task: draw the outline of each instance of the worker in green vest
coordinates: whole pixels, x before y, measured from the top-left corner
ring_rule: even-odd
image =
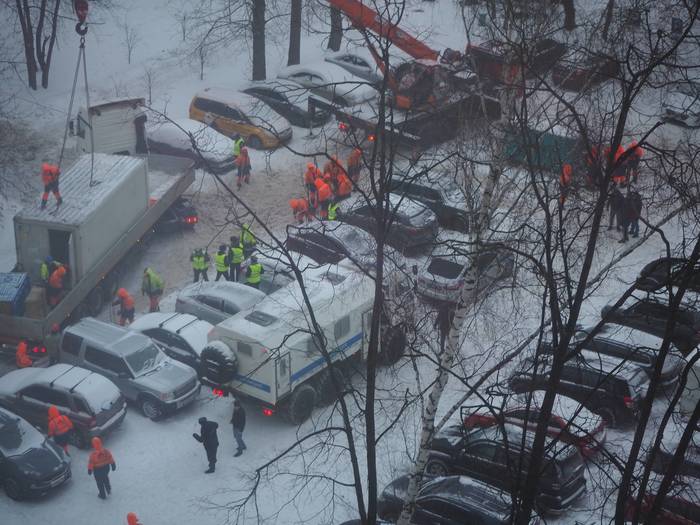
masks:
[[[236,282],[240,279],[241,265],[245,259],[244,255],[244,251],[239,238],[235,236],[231,236],[230,239],[231,242],[229,250],[229,260],[230,264],[229,279],[231,281]]]
[[[144,271],[142,283],[142,295],[148,295],[150,303],[149,312],[159,312],[159,302],[164,290],[164,283],[162,279],[155,271],[148,267],[146,267]]]
[[[214,259],[217,273],[216,276],[215,281],[217,281],[223,276],[226,281],[229,277],[229,268],[230,264],[228,254],[227,246],[223,243],[219,248],[219,249]]]
[[[337,218],[337,214],[338,214],[340,210],[338,209],[340,204],[338,199],[336,198],[335,200],[328,205],[327,215],[327,219],[330,220],[336,220]]]
[[[261,276],[264,272],[264,269],[261,263],[259,263],[256,256],[251,256],[251,262],[248,267],[246,273],[246,284],[250,286],[258,289],[261,281]]]
[[[210,257],[202,248],[195,249],[190,258],[192,265],[194,276],[194,283],[198,282],[201,275],[204,281],[208,281],[208,272]]]
[[[40,278],[44,285],[48,285],[48,281],[51,274],[57,268],[63,264],[58,261],[54,260],[52,256],[48,254],[40,266]]]
[[[234,140],[233,145],[233,156],[236,158],[240,155],[241,149],[245,142],[244,138],[240,136],[238,138]]]
[[[250,229],[250,226],[247,224],[243,224],[240,238],[242,247],[246,258],[252,254],[256,247],[256,238]]]

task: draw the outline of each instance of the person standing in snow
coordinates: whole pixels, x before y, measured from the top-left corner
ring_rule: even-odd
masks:
[[[53,193],[57,203],[57,207],[61,205],[63,201],[59,189],[59,184],[60,170],[58,166],[44,161],[41,168],[41,176],[44,187],[41,202],[41,209],[44,210],[47,205],[49,193]]]
[[[209,464],[209,468],[204,472],[208,474],[215,472],[216,456],[219,443],[217,433],[218,423],[206,420],[206,417],[200,417],[198,421],[200,425],[200,434],[193,433],[193,437],[204,446]]]
[[[632,190],[626,199],[629,201],[629,233],[633,238],[637,238],[639,235],[639,222],[643,205],[641,195],[636,190]]]
[[[124,326],[128,323],[134,322],[135,304],[134,300],[125,288],[119,288],[117,292],[117,298],[112,302],[112,306],[120,305],[119,315],[120,317],[119,322],[120,326]]]
[[[19,369],[24,368],[32,367],[33,363],[31,359],[27,354],[27,344],[25,340],[20,340],[17,346],[15,357],[16,359],[16,365]]]
[[[245,146],[240,149],[240,155],[236,158],[235,163],[238,169],[237,174],[237,188],[241,189],[243,181],[244,183],[249,184],[251,168],[251,164],[247,149]]]
[[[616,185],[608,198],[609,220],[608,230],[613,229],[613,223],[615,220],[617,230],[620,230],[622,219],[621,214],[624,197],[619,189]]]
[[[61,414],[56,406],[51,405],[48,410],[48,436],[53,438],[55,443],[63,448],[66,455],[70,455],[68,451],[68,445],[74,432],[74,427],[72,421],[65,415]]]
[[[88,469],[88,476],[94,473],[97,486],[99,492],[98,497],[101,499],[106,499],[106,494],[111,494],[111,487],[109,479],[110,466],[112,471],[116,471],[116,464],[110,451],[102,446],[102,440],[98,437],[93,437],[91,442],[94,449],[89,458]]]
[[[246,422],[246,414],[244,409],[238,399],[234,399],[233,414],[232,412],[231,422],[233,429],[233,434],[237,444],[237,450],[233,457],[239,457],[243,452],[247,448],[242,438],[242,434],[244,430]]]
[[[164,283],[162,279],[155,271],[148,267],[146,267],[143,274],[142,285],[142,295],[148,295],[150,303],[149,312],[160,312],[159,302],[164,290]]]

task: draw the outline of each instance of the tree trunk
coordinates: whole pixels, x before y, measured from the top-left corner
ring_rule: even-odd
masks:
[[[615,6],[615,0],[609,0],[605,10],[603,31],[602,31],[604,40],[607,40],[611,23],[612,23],[613,14]]]
[[[265,13],[266,9],[265,0],[253,0],[252,32],[253,40],[253,65],[252,80],[265,80],[266,76],[265,41]]]
[[[300,63],[300,46],[301,38],[302,16],[302,0],[291,0],[290,33],[288,56],[287,66],[296,65]]]
[[[331,8],[331,23],[330,34],[327,48],[339,52],[342,38],[342,16],[340,10],[336,8]]]
[[[48,37],[48,49],[44,48],[47,42],[47,39],[44,39],[44,46],[42,46],[41,53],[40,62],[42,73],[42,87],[47,88],[48,86],[52,55],[58,28],[58,16],[61,0],[55,0],[54,10],[52,16],[52,24],[50,37]]]
[[[24,50],[28,77],[27,79],[29,87],[35,90],[37,89],[37,66],[35,58],[34,37],[30,8],[28,4],[27,0],[16,0],[16,5],[17,11],[20,21],[23,37]]]
[[[564,11],[565,16],[564,23],[564,28],[568,31],[573,31],[576,27],[576,13],[575,9],[574,0],[561,0]]]

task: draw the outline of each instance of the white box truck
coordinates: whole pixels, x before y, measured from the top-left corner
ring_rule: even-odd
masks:
[[[77,154],[91,153],[91,145],[90,127],[92,127],[92,138],[95,152],[126,155],[147,154],[147,147],[145,125],[147,118],[144,106],[145,102],[143,98],[124,98],[95,103],[88,108],[81,107],[72,125],[73,133],[76,137]]]

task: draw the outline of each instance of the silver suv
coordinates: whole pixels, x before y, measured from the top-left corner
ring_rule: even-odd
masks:
[[[125,397],[139,406],[146,417],[157,419],[165,414],[173,412],[195,400],[200,390],[200,386],[195,370],[166,356],[149,337],[93,318],[84,318],[80,322],[65,329],[61,339],[59,359],[63,362],[78,365],[101,374],[113,381],[119,388]]]

